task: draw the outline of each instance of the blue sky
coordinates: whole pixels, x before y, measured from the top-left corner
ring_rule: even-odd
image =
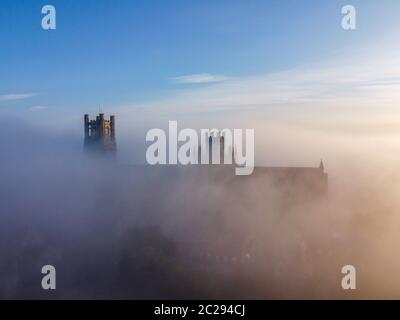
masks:
[[[350,50],[355,47],[373,44],[397,27],[400,2],[395,0],[377,1],[294,0],[258,1],[168,1],[79,0],[70,1],[2,0],[0,11],[0,98],[0,108],[11,113],[31,109],[43,112],[78,114],[95,111],[100,106],[106,110],[111,110],[116,106],[142,104],[148,101],[154,101],[186,89],[191,90],[197,86],[209,86],[213,83],[201,84],[185,83],[188,75],[204,74],[210,79],[238,78],[273,73],[311,64]],[[358,29],[352,33],[341,30],[341,6],[351,4],[357,7]],[[44,32],[41,27],[41,7],[46,4],[55,5],[57,12],[57,30]]]

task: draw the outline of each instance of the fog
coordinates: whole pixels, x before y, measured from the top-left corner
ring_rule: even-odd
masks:
[[[400,281],[397,275],[400,265],[396,252],[400,242],[398,233],[400,201],[398,196],[400,187],[398,159],[394,151],[398,147],[381,141],[389,141],[386,136],[363,137],[334,132],[322,132],[304,125],[300,128],[276,121],[277,125],[263,125],[263,117],[253,122],[256,132],[256,157],[259,165],[318,166],[320,158],[324,158],[325,169],[329,175],[328,193],[318,197],[299,187],[294,196],[288,185],[278,185],[262,176],[236,177],[233,169],[224,172],[212,167],[206,175],[203,169],[175,167],[143,167],[145,123],[136,131],[128,129],[123,120],[117,126],[118,157],[116,163],[86,156],[83,151],[83,139],[79,132],[38,128],[20,120],[9,118],[1,128],[0,179],[0,298],[72,299],[95,299],[205,298],[308,299],[399,298]],[[46,264],[55,265],[57,272],[57,290],[44,291],[41,287],[41,267]],[[341,287],[341,267],[350,264],[357,269],[357,291],[344,291]],[[181,119],[183,127],[191,123]],[[160,120],[160,126],[168,124]],[[236,125],[233,121],[224,125]]]

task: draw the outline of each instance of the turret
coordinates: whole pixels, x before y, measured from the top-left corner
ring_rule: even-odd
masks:
[[[115,117],[116,116],[112,115],[110,117],[110,129],[111,133],[110,133],[112,138],[114,139],[115,137]]]
[[[86,114],[84,116],[84,135],[86,140],[89,136],[89,116],[90,115]]]
[[[100,113],[99,116],[99,130],[100,128],[99,133],[100,137],[104,137],[104,113]]]

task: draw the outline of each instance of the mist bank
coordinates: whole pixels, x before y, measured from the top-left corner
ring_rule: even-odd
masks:
[[[8,136],[0,155],[1,173],[0,191],[3,200],[0,204],[1,220],[0,229],[0,297],[5,298],[76,299],[93,298],[252,298],[269,299],[294,298],[398,298],[397,270],[400,266],[396,251],[400,241],[397,230],[400,201],[397,196],[400,186],[398,166],[385,151],[368,156],[368,152],[339,160],[345,152],[334,152],[324,161],[329,175],[328,193],[323,197],[309,197],[304,190],[299,190],[297,202],[287,186],[256,176],[245,179],[231,175],[180,168],[145,167],[106,162],[84,156],[82,141],[77,136],[31,127],[25,123],[10,120],[0,136]],[[57,269],[58,290],[48,292],[41,289],[41,266],[52,263]],[[350,292],[341,290],[341,266],[353,264],[357,270],[357,291]],[[313,148],[298,148],[298,143],[281,142],[285,149],[296,148],[297,159],[306,159]],[[123,155],[128,146],[119,141],[118,148]],[[289,152],[282,162],[295,163]],[[138,154],[141,146],[131,141]],[[120,141],[129,141],[128,133]],[[270,134],[264,145],[274,138]]]

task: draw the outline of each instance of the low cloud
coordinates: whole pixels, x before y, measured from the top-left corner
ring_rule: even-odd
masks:
[[[49,293],[40,287],[41,267],[46,264],[54,265],[63,285],[52,292],[51,299],[340,299],[349,299],[349,291],[341,290],[341,267],[350,263],[357,268],[357,289],[350,297],[356,299],[399,299],[400,278],[394,276],[400,265],[397,253],[400,242],[398,232],[400,203],[398,162],[384,161],[375,169],[366,163],[369,158],[354,157],[352,171],[339,166],[336,175],[329,169],[328,197],[314,197],[304,190],[258,174],[244,180],[211,168],[171,168],[117,165],[82,156],[82,135],[58,134],[39,126],[32,127],[18,120],[8,119],[0,129],[0,134],[7,135],[0,158],[2,177],[0,182],[2,222],[0,228],[0,299],[49,299]],[[298,136],[289,143],[297,158],[310,152],[309,148],[298,147],[302,136]],[[360,148],[359,142],[352,140],[353,147]],[[136,143],[125,146],[137,150]],[[119,139],[119,150],[125,148]]]

